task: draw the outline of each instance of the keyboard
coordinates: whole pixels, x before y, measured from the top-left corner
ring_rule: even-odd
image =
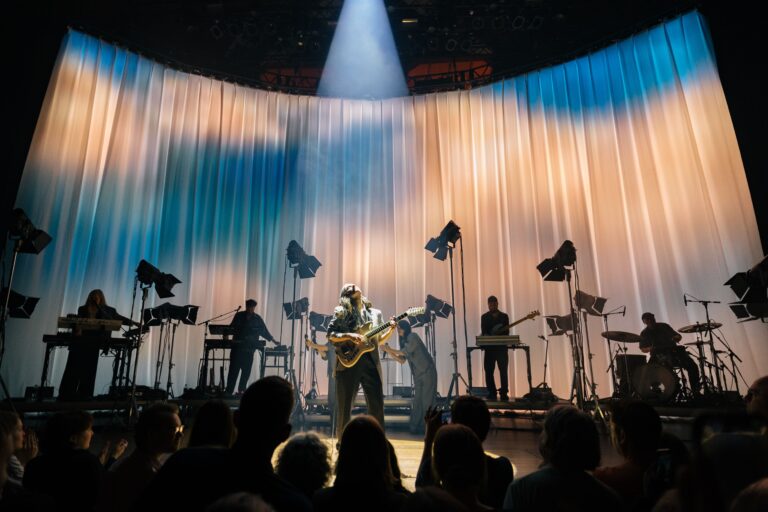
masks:
[[[116,331],[120,329],[122,325],[122,320],[119,319],[115,320],[111,319],[107,320],[103,319],[98,319],[74,317],[59,317],[57,325],[59,329],[72,329],[79,328],[83,330],[93,330],[100,329],[110,331]]]
[[[120,349],[125,348],[130,345],[130,340],[122,338],[109,338],[104,335],[91,336],[87,335],[77,336],[71,333],[59,333],[54,335],[48,334],[43,336],[42,340],[46,345],[54,347],[89,346],[102,349]]]
[[[230,349],[234,348],[236,345],[240,345],[255,349],[262,349],[265,345],[265,341],[261,340],[235,343],[231,339],[225,338],[205,338],[204,343],[204,348],[207,350]]]
[[[521,343],[519,335],[500,335],[496,336],[476,336],[476,345],[479,347],[490,347],[505,346],[510,347],[519,346]]]

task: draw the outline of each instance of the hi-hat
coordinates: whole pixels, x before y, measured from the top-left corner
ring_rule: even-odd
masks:
[[[723,325],[720,323],[712,321],[708,323],[698,323],[682,327],[676,330],[681,333],[689,333],[704,332],[720,328]]]
[[[639,335],[633,333],[621,331],[606,331],[601,334],[604,338],[615,341],[619,342],[630,343],[640,343],[642,339]]]

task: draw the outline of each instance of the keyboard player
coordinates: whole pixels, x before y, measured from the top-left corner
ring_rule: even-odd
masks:
[[[98,341],[102,338],[106,342],[111,336],[111,332],[100,328],[93,330],[83,328],[74,330],[75,337],[81,337],[83,344],[73,342],[70,346],[66,365],[59,389],[59,400],[78,400],[92,398],[93,396],[100,350]],[[116,310],[108,305],[101,289],[94,289],[88,295],[85,304],[78,308],[77,317],[82,318],[105,320],[122,320],[124,324],[129,325],[133,322],[118,314]]]
[[[506,345],[497,347],[487,347],[484,351],[484,367],[488,396],[488,400],[496,400],[497,392],[495,385],[494,372],[497,366],[500,374],[500,386],[498,390],[501,400],[508,400],[508,351]],[[493,295],[488,298],[488,311],[481,318],[481,331],[483,336],[496,335],[508,335],[510,322],[507,314],[500,311],[498,307],[498,299]]]

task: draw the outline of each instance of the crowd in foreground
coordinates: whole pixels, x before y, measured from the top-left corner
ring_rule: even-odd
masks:
[[[570,406],[556,406],[546,414],[538,448],[543,462],[537,471],[517,479],[508,458],[487,456],[482,447],[492,422],[485,402],[475,396],[461,396],[452,404],[450,424],[443,424],[440,411],[427,411],[425,442],[414,493],[403,488],[396,452],[379,423],[370,415],[352,418],[340,436],[337,462],[332,466],[328,446],[314,433],[291,434],[290,415],[294,405],[291,384],[278,377],[266,377],[249,386],[234,414],[224,402],[210,401],[198,411],[184,449],[179,449],[184,433],[178,410],[171,404],[153,404],[142,411],[134,430],[135,449],[125,456],[127,444],[123,439],[95,455],[89,451],[93,432],[93,418],[83,411],[60,412],[49,419],[39,438],[13,413],[0,411],[0,510],[119,511],[329,511],[350,510],[377,511],[668,511],[747,512],[768,510],[768,376],[753,383],[747,395],[749,417],[720,416],[697,422],[693,449],[665,431],[657,411],[641,401],[614,402],[610,408],[610,436],[623,460],[615,466],[601,466],[600,439],[594,418]],[[282,444],[274,466],[272,457]]]

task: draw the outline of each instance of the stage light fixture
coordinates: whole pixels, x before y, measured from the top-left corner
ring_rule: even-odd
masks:
[[[15,318],[21,318],[26,319],[30,318],[40,298],[32,297],[28,297],[7,288],[3,288],[2,293],[2,297],[8,297],[8,316]]]
[[[433,253],[433,257],[439,260],[443,261],[447,258],[449,248],[455,245],[456,241],[461,237],[460,228],[454,221],[450,220],[437,237],[430,239],[425,246],[426,251]]]
[[[437,317],[448,318],[453,311],[453,306],[449,303],[431,295],[427,295],[425,303],[425,308],[427,312],[434,312]]]
[[[606,303],[607,303],[607,299],[601,297],[593,296],[584,292],[577,290],[574,298],[577,309],[584,310],[588,314],[594,316],[601,316]]]
[[[162,272],[156,267],[152,265],[145,260],[141,260],[136,269],[137,279],[143,284],[148,287],[154,285],[158,297],[164,298],[175,297],[171,291],[174,286],[182,282],[171,274]]]
[[[545,316],[546,322],[551,332],[551,335],[560,335],[565,334],[569,331],[574,331],[574,317],[571,315],[558,316],[558,315]],[[578,318],[575,318],[577,325],[578,323]]]
[[[730,287],[739,300],[728,304],[737,318],[745,321],[768,318],[768,255],[749,270],[735,274],[724,284]]]
[[[313,256],[307,254],[295,240],[292,240],[289,244],[287,250],[287,257],[291,266],[296,269],[300,278],[310,278],[315,277],[317,271],[322,264],[318,259]]]
[[[327,332],[328,328],[330,324],[333,319],[333,315],[326,315],[311,311],[309,314],[309,319],[311,328],[317,331],[322,332]]]
[[[18,253],[38,254],[50,243],[52,239],[49,234],[35,227],[22,209],[16,208],[12,213],[9,225],[9,235],[11,239],[17,241]]]
[[[288,302],[283,304],[283,308],[285,312],[287,320],[299,319],[301,316],[309,311],[309,301],[307,297],[302,297],[304,298],[299,299],[292,303]]]
[[[565,240],[561,246],[553,256],[542,261],[537,268],[544,280],[549,281],[564,281],[566,278],[566,271],[567,267],[572,267],[576,261],[576,250],[573,243],[569,240]]]

